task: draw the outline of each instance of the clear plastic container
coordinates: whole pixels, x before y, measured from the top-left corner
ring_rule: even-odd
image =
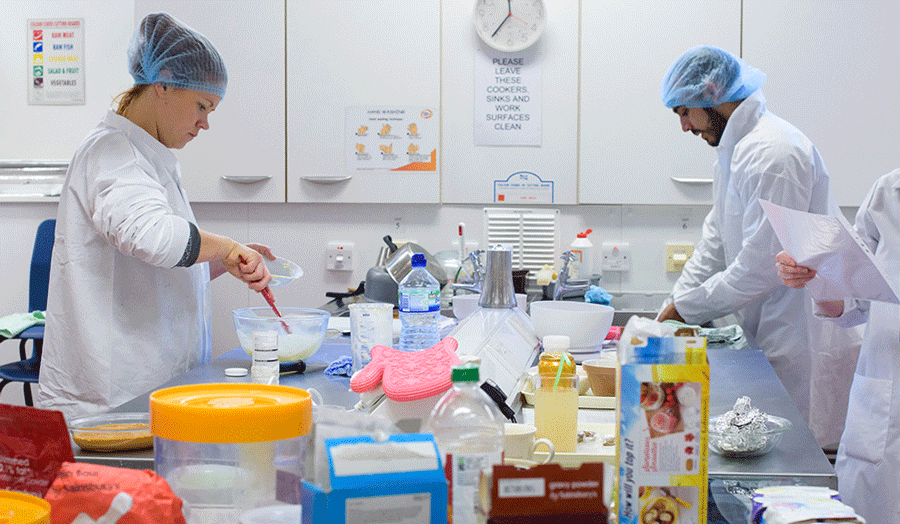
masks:
[[[401,332],[399,344],[399,349],[403,351],[418,351],[430,348],[440,341],[438,318],[440,314],[440,284],[426,269],[427,262],[424,254],[417,253],[412,256],[411,263],[413,269],[403,278],[398,287],[399,309],[399,318],[401,322]]]
[[[295,492],[304,476],[305,454],[312,422],[312,404],[309,392],[296,388],[284,386],[241,383],[199,384],[160,389],[150,395],[150,425],[154,440],[156,472],[166,479],[172,489],[184,502],[184,510],[188,524],[207,522],[238,523],[241,514],[251,509],[279,504],[277,491]]]
[[[478,490],[482,471],[489,472],[494,464],[502,464],[504,439],[504,418],[494,403],[480,387],[479,368],[471,364],[454,367],[452,371],[453,387],[443,395],[431,413],[426,426],[433,434],[447,472],[450,494],[449,503],[449,524],[455,522],[476,522],[476,515],[486,515],[488,508],[481,507]]]

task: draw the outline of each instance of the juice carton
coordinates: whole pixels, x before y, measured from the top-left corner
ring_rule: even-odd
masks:
[[[709,367],[706,357],[706,340],[702,337],[651,337],[621,342],[619,355],[620,363],[617,436],[618,475],[616,504],[619,524],[700,524],[706,522],[708,485],[707,481],[708,435]]]

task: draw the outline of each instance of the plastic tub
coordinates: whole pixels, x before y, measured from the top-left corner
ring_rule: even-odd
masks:
[[[308,435],[312,426],[312,405],[310,393],[293,387],[256,384],[228,383],[187,385],[158,390],[150,395],[150,428],[154,438],[156,472],[166,479],[176,495],[183,499],[186,518],[189,524],[221,519],[216,521],[237,523],[242,513],[258,507],[278,505],[277,492],[281,490],[296,491],[302,478]],[[279,475],[276,471],[285,471],[288,475]]]
[[[7,522],[7,517],[9,522],[19,524],[51,524],[50,514],[51,508],[49,503],[37,497],[22,493],[10,491],[0,490],[0,522]]]

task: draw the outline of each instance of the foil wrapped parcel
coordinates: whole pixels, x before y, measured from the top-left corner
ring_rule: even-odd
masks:
[[[768,443],[767,428],[767,415],[756,408],[751,407],[751,398],[744,396],[737,399],[732,410],[719,417],[715,425],[715,430],[721,434],[719,445],[724,451],[733,452],[751,452],[762,448]]]

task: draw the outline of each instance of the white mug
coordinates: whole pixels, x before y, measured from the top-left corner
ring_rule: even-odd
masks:
[[[535,439],[536,427],[530,424],[525,424],[505,423],[504,432],[504,458],[533,461],[534,452],[542,445],[546,446],[548,450],[547,456],[541,463],[547,464],[555,457],[555,448],[551,440],[545,438]]]

